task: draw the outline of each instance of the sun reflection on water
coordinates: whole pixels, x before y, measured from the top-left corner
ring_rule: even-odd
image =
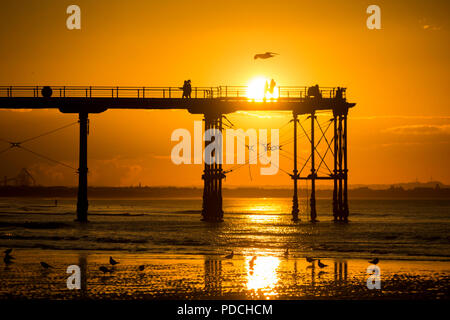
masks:
[[[247,289],[256,291],[261,293],[268,299],[277,295],[278,294],[274,290],[275,285],[277,284],[279,280],[277,270],[281,261],[276,257],[269,256],[265,256],[259,257],[255,256],[253,257],[246,257],[247,281]]]

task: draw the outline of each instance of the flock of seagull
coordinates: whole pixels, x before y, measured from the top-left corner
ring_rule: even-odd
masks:
[[[110,268],[109,268],[105,266],[100,266],[99,269],[101,271],[105,274],[106,273],[110,273],[114,272],[114,266],[120,263],[117,261],[112,257],[110,257],[109,262],[112,267]],[[6,249],[4,252],[4,258],[3,260],[6,266],[8,266],[13,263],[15,259],[11,254],[13,249],[9,248],[11,249]],[[45,270],[53,269],[54,267],[47,263],[43,261],[40,262],[41,267]],[[145,269],[145,265],[141,265],[137,267],[139,271],[144,271]]]
[[[110,256],[109,261],[110,267],[104,266],[100,266],[99,269],[103,274],[112,273],[115,271],[115,266],[120,263],[114,259],[114,258]],[[6,266],[7,266],[13,263],[15,258],[11,255],[13,249],[9,248],[4,251],[4,262]],[[320,261],[320,259],[316,259],[307,256],[305,259],[309,263],[311,263],[311,267],[314,267],[314,262],[317,260],[317,264],[320,269],[326,268],[328,266]],[[54,267],[45,262],[41,261],[40,264],[43,269],[48,270]],[[252,269],[254,265],[257,258],[257,256],[253,256],[249,263],[249,264]],[[233,259],[234,255],[234,251],[231,249],[231,253],[225,256],[224,255],[224,259]],[[374,258],[373,260],[369,261],[369,263],[377,265],[380,260],[378,258]],[[284,258],[289,259],[289,249],[287,248],[283,254]],[[140,265],[137,270],[141,272],[145,270],[146,265]]]
[[[105,266],[101,266],[100,265],[99,270],[103,272],[103,274],[110,273],[110,274],[114,272],[115,270],[115,266],[121,262],[116,261],[113,257],[110,256],[109,261],[110,266],[111,264],[111,268],[109,268]],[[146,266],[144,265],[139,265],[137,270],[141,272],[144,271]]]
[[[329,266],[323,263],[322,263],[320,259],[316,259],[307,256],[305,258],[308,263],[311,263],[311,267],[314,267],[314,262],[317,260],[317,264],[320,269],[322,269],[327,267]],[[254,268],[253,267],[257,258],[256,254],[255,256],[253,256],[249,263],[250,268]],[[231,253],[223,257],[226,259],[232,259],[234,255],[234,251],[232,250],[231,249]],[[289,248],[287,248],[284,252],[283,254],[284,258],[288,259],[289,257]],[[369,261],[369,263],[377,265],[379,261],[379,258],[374,258],[373,260]]]

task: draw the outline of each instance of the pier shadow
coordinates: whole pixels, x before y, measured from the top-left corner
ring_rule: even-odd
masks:
[[[205,256],[204,267],[204,290],[206,295],[215,296],[222,296],[222,260],[212,259]]]

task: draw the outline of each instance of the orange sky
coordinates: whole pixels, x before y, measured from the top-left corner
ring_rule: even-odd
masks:
[[[279,85],[296,85],[347,86],[349,100],[358,104],[349,115],[349,164],[350,184],[390,183],[419,180],[427,182],[431,178],[450,184],[450,164],[449,49],[448,1],[264,1],[139,1],[135,0],[121,1],[18,1],[3,3],[0,15],[0,85],[75,85],[180,86],[185,78],[192,79],[194,86],[245,85],[255,76],[262,75],[276,79]],[[145,111],[109,110],[103,114],[91,116],[91,133],[89,137],[89,183],[95,185],[201,185],[201,165],[175,166],[170,162],[171,132],[177,128],[193,128],[193,120],[202,119],[183,111]],[[21,140],[77,120],[74,116],[50,110],[19,112],[1,110],[0,115],[0,139]],[[19,150],[12,150],[0,155],[0,176],[14,176],[24,166],[31,171],[39,184],[76,185],[75,172]],[[78,146],[76,126],[28,144],[29,148],[76,167]],[[238,174],[229,174],[225,185],[287,185],[291,182],[285,173],[262,178],[253,167],[251,179],[247,167]],[[260,128],[280,127],[289,120],[289,115],[276,113],[269,119],[239,114],[229,115],[238,126]],[[80,5],[82,14],[82,28],[79,32],[66,30],[66,7],[71,4]],[[368,30],[365,23],[368,4],[379,4],[382,16],[382,30]],[[279,56],[270,60],[252,60],[253,54],[266,51],[279,52]],[[284,158],[281,168],[292,171],[291,163]],[[300,155],[307,155],[306,145],[300,149]],[[0,150],[9,146],[1,141]]]

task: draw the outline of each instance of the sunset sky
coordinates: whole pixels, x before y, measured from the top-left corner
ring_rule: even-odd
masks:
[[[280,86],[307,86],[311,85],[347,87],[348,100],[358,104],[349,112],[349,184],[387,184],[400,182],[437,180],[450,185],[450,124],[449,93],[450,49],[448,16],[450,9],[450,1],[359,1],[291,1],[277,0],[178,1],[98,0],[53,1],[17,0],[3,3],[0,13],[0,85],[181,86],[184,79],[191,79],[194,86],[245,85],[255,76],[274,78]],[[169,140],[173,130],[179,128],[193,129],[193,121],[202,119],[185,111],[151,111],[109,110],[102,114],[90,116],[89,155],[89,185],[165,185],[186,186],[201,185],[201,165],[174,166],[170,159],[171,148],[176,144]],[[0,138],[12,141],[22,140],[78,120],[75,115],[63,114],[56,110],[18,111],[0,110]],[[0,177],[17,175],[21,168],[28,168],[40,185],[76,185],[77,177],[74,171],[16,149],[0,154]],[[77,168],[78,158],[78,135],[76,125],[55,134],[26,144],[28,148]],[[229,174],[224,186],[251,185],[290,185],[290,178],[281,171],[275,176],[260,176],[256,168]],[[240,128],[279,128],[290,120],[290,114],[277,113],[261,115],[239,113],[228,116]],[[381,7],[382,30],[368,30],[366,26],[366,9],[372,3]],[[66,9],[72,3],[81,7],[81,30],[67,30],[66,25]],[[281,55],[267,60],[253,60],[253,54],[274,51]],[[292,171],[292,164],[282,157],[281,168]],[[304,143],[298,152],[306,158],[309,151]],[[0,151],[9,145],[0,141]]]

